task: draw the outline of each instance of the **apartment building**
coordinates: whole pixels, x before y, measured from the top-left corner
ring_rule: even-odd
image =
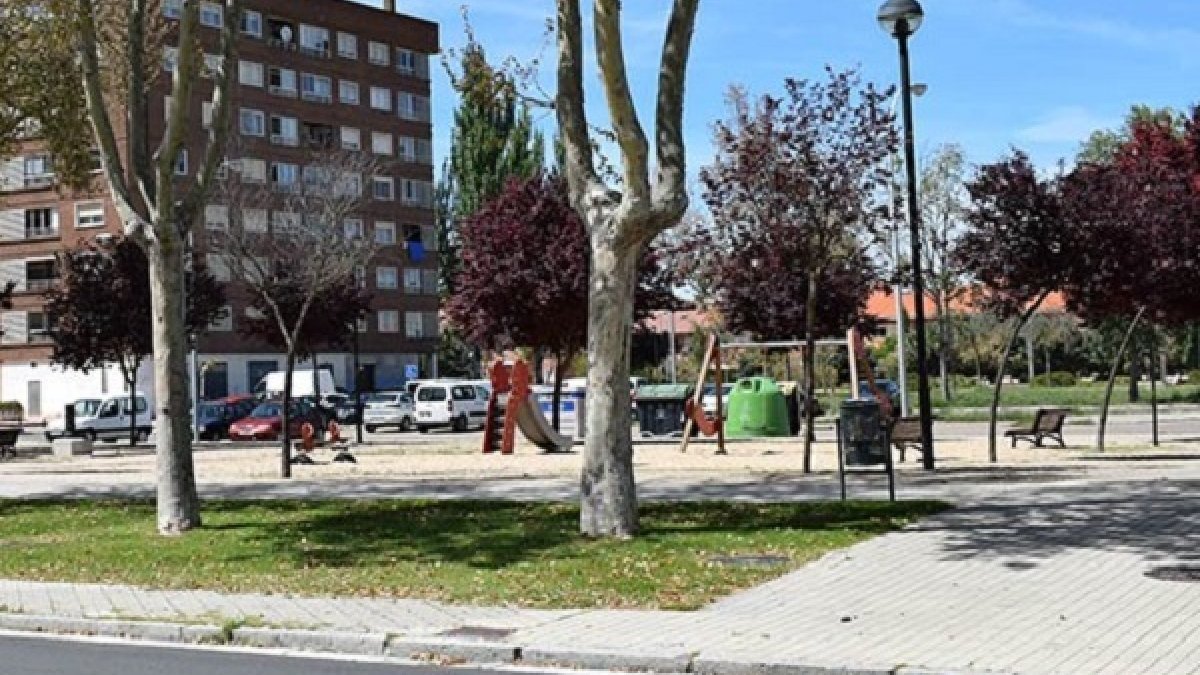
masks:
[[[241,18],[225,17],[220,2],[200,2],[201,40],[210,67],[218,63],[219,32],[227,20],[239,21],[239,65],[234,73],[232,123],[228,168],[239,172],[242,182],[260,182],[282,192],[303,179],[304,169],[323,148],[372,152],[382,164],[381,173],[362,179],[368,198],[360,214],[342,224],[347,235],[374,237],[382,253],[359,276],[373,296],[372,313],[358,326],[359,380],[366,388],[399,387],[408,377],[437,375],[435,353],[438,335],[437,258],[433,216],[429,60],[438,50],[437,24],[395,13],[393,1],[378,9],[345,0],[245,0]],[[11,310],[0,311],[0,399],[22,401],[29,417],[38,418],[78,397],[124,390],[116,368],[83,374],[52,367],[40,294],[58,279],[54,254],[80,240],[119,230],[116,213],[98,179],[93,190],[77,193],[57,189],[52,158],[31,142],[0,166],[0,283],[14,281],[17,290]],[[197,340],[197,386],[205,399],[253,390],[265,373],[283,367],[283,356],[275,349],[238,333],[238,324],[249,315],[244,296],[231,291],[227,316]],[[206,128],[211,122],[212,79],[200,78],[191,107],[192,129],[175,172],[182,190],[194,179],[205,148]],[[353,356],[346,349],[316,357],[342,387],[354,388]],[[147,100],[152,144],[164,133],[168,77]],[[192,239],[204,242],[206,231],[229,227],[229,208],[214,195]],[[209,269],[220,281],[235,281],[218,258],[209,257]],[[264,207],[255,217],[265,223],[293,216]],[[165,0],[166,19],[177,20],[183,0]],[[171,69],[177,50],[168,46],[163,53],[164,70]],[[148,363],[138,378],[144,391],[152,390]]]

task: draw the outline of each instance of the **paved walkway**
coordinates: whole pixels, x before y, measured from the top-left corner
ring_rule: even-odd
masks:
[[[1091,473],[1041,471],[987,481],[971,474],[905,478],[901,497],[941,496],[957,500],[961,507],[911,527],[835,553],[775,581],[725,599],[697,612],[581,610],[555,611],[463,607],[413,600],[305,599],[263,595],[223,595],[202,591],[164,592],[113,586],[0,581],[0,626],[141,634],[129,621],[201,622],[217,626],[236,618],[269,628],[237,630],[232,637],[250,643],[395,654],[437,654],[478,661],[506,661],[519,655],[526,662],[721,673],[886,672],[1120,673],[1200,673],[1200,583],[1152,580],[1143,574],[1157,565],[1200,563],[1200,461],[1149,466],[1130,463]],[[714,480],[702,485],[663,478],[645,486],[645,495],[769,499],[821,496],[832,486],[827,476],[820,490],[816,479]],[[572,485],[530,481],[474,487],[493,496],[525,496],[533,490],[568,491]],[[478,493],[465,484],[431,486],[444,497]],[[359,486],[368,497],[373,490],[394,494],[395,483]],[[255,487],[234,486],[223,492],[253,496]],[[121,624],[90,624],[80,619],[117,619]]]

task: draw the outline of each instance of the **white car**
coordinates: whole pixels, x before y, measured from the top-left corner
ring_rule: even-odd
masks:
[[[85,399],[82,413],[77,406],[75,420],[75,435],[93,440],[110,440],[129,439],[132,425],[136,440],[143,441],[149,438],[153,428],[154,417],[149,408],[147,397],[141,393],[137,393],[134,398],[135,407],[131,421],[130,398],[128,394],[108,396],[93,408],[87,402],[91,399]],[[65,431],[48,428],[46,432],[47,438],[54,434],[65,435]]]
[[[715,418],[717,406],[716,386],[715,383],[709,383],[704,386],[702,394],[701,403],[703,411],[707,414]],[[734,386],[732,383],[722,383],[721,391],[722,395],[721,401],[722,405],[722,413],[727,414],[729,402],[729,398]]]
[[[415,391],[416,429],[423,433],[438,427],[448,427],[455,431],[465,431],[474,426],[482,427],[486,416],[488,400],[490,395],[489,390],[483,385],[460,382],[423,382]]]
[[[65,412],[49,415],[44,434],[48,442],[67,435],[65,427],[66,423]],[[104,399],[101,398],[83,398],[73,402],[76,420],[87,417],[94,417]]]
[[[395,427],[402,431],[410,431],[414,425],[414,408],[412,399],[407,393],[398,391],[385,391],[372,394],[364,401],[363,416],[363,423],[366,431],[373,432],[384,427]]]

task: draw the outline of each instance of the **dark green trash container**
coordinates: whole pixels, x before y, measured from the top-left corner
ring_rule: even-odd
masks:
[[[842,401],[839,412],[840,428],[845,464],[849,466],[864,466],[886,464],[889,458],[888,440],[886,430],[883,424],[879,403],[873,399],[851,399]]]
[[[691,384],[662,384],[658,385],[646,385],[636,388],[636,403],[640,432],[644,435],[662,436],[681,435],[685,424],[685,410],[686,400],[691,398],[694,390]]]

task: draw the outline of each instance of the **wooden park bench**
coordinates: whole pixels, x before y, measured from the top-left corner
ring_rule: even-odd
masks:
[[[900,453],[900,462],[905,461],[906,450],[911,449],[919,453],[923,452],[920,417],[897,417],[893,419],[891,427],[890,440],[892,444]]]
[[[1044,438],[1049,438],[1058,442],[1061,447],[1065,448],[1065,443],[1062,436],[1062,430],[1068,411],[1064,409],[1038,409],[1031,425],[1027,427],[1010,429],[1005,432],[1005,436],[1012,438],[1012,447],[1015,448],[1017,440],[1025,440],[1031,442],[1034,447],[1042,447]]]

